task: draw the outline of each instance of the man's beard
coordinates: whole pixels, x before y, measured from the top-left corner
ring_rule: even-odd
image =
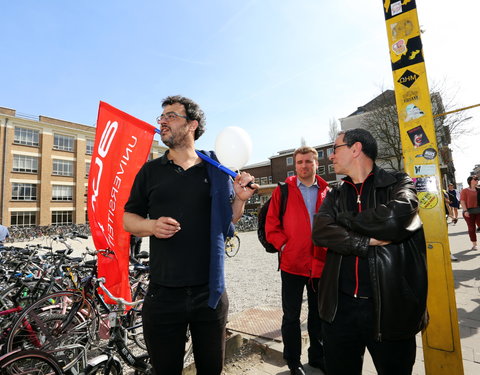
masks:
[[[171,135],[167,136],[161,136],[162,141],[167,147],[172,149],[181,146],[185,144],[185,140],[187,137],[188,133],[187,128],[188,130],[188,126],[187,123],[184,127],[180,128],[175,131],[173,131],[171,127],[168,128]]]

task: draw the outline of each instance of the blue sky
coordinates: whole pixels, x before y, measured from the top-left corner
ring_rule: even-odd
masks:
[[[393,84],[381,1],[335,0],[246,0],[112,1],[25,0],[4,2],[2,12],[0,75],[1,79],[0,106],[16,109],[18,113],[47,116],[94,126],[100,99],[151,124],[160,112],[162,98],[172,94],[182,94],[198,101],[207,114],[207,131],[197,143],[199,148],[213,149],[216,136],[225,126],[240,126],[249,133],[253,141],[252,163],[265,160],[280,150],[297,147],[303,137],[310,146],[328,142],[328,127],[330,120],[345,117],[380,93],[382,88],[392,88]],[[480,12],[480,1],[417,0],[420,23],[425,31],[422,37],[429,81],[446,81],[449,88],[456,93],[456,102],[459,107],[480,103],[478,68],[477,25]],[[458,181],[464,181],[472,167],[480,162],[477,145],[480,138],[478,134],[455,140],[454,153]],[[474,127],[480,117],[480,108],[468,112]]]

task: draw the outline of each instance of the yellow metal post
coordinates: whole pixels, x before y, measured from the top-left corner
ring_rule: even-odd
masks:
[[[427,253],[429,289],[427,302],[430,319],[429,324],[422,336],[426,375],[450,375],[463,374],[463,369],[455,295],[443,196],[434,123],[422,47],[416,4],[414,0],[405,0],[399,1],[383,0],[383,4],[393,75],[396,101],[405,168],[406,172],[414,179],[418,193],[420,204],[420,214],[424,225],[427,244]]]

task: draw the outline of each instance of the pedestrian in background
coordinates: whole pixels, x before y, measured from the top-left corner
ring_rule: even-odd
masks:
[[[463,216],[467,224],[469,237],[472,244],[472,250],[477,250],[477,243],[476,226],[480,228],[480,207],[478,203],[479,198],[478,183],[478,176],[471,176],[467,178],[467,183],[468,187],[463,189],[460,194],[460,202],[463,212]]]
[[[6,239],[10,235],[7,227],[3,225],[0,225],[0,246],[2,246]]]
[[[456,189],[455,191],[453,183],[449,183],[448,186],[448,191],[447,191],[449,198],[449,205],[451,208],[452,221],[454,225],[458,222],[458,210],[460,206],[460,194]]]

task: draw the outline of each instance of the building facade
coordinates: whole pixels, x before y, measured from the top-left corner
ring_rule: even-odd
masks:
[[[1,180],[0,203],[1,223],[6,226],[81,224],[88,222],[87,211],[87,197],[88,175],[93,152],[96,128],[94,127],[43,116],[19,116],[14,109],[0,107],[0,172]],[[155,140],[149,158],[156,158],[165,151]]]

